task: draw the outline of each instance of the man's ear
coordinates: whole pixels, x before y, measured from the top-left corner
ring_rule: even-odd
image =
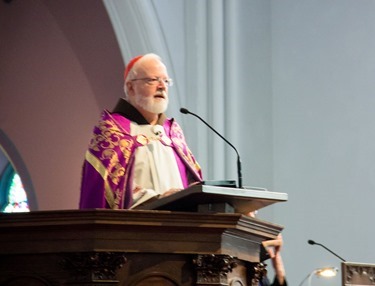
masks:
[[[134,94],[134,90],[133,85],[131,81],[129,81],[124,84],[124,89],[125,93],[129,96],[129,95],[133,95]]]

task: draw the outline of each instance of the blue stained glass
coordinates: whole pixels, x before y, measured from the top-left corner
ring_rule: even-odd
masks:
[[[24,189],[20,176],[16,173],[13,176],[9,189],[8,198],[8,205],[4,208],[3,212],[9,213],[14,212],[28,212],[30,211],[27,198],[27,195]]]

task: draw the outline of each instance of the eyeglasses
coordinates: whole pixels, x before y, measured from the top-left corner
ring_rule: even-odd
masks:
[[[173,80],[170,78],[164,79],[157,77],[155,78],[145,78],[133,79],[130,81],[135,81],[142,80],[146,82],[146,84],[151,85],[156,85],[162,83],[169,87],[173,85]]]

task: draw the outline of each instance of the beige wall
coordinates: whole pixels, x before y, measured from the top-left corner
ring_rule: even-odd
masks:
[[[101,1],[55,1],[32,0],[24,1],[0,2],[0,130],[7,141],[9,153],[18,152],[23,162],[19,162],[16,158],[10,158],[21,175],[32,179],[25,185],[34,191],[37,202],[31,203],[40,210],[59,209],[73,209],[78,207],[81,165],[86,147],[89,141],[92,128],[103,108],[111,108],[122,94],[122,83],[123,61],[105,9]]]

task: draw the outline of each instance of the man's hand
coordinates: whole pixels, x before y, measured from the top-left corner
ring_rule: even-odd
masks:
[[[164,193],[158,198],[161,198],[166,197],[178,192],[182,190],[177,188],[176,188],[172,188],[170,189]]]

